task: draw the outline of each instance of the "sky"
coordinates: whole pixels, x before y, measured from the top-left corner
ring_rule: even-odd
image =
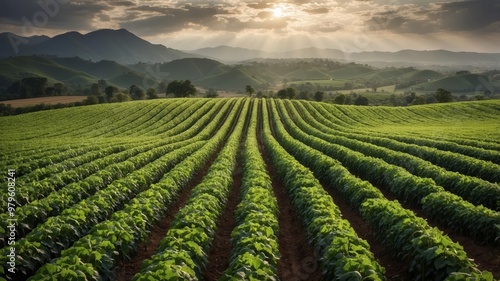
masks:
[[[70,31],[86,33],[99,29],[125,29],[148,41],[176,49],[187,50],[224,45],[269,51],[284,51],[311,47],[339,49],[348,52],[375,51],[396,51],[404,49],[427,50],[445,49],[455,51],[500,52],[500,0],[450,0],[446,1],[424,0],[328,0],[310,1],[298,0],[278,1],[194,0],[188,1],[130,0],[0,0],[0,32],[11,32],[23,36],[44,35],[53,36]]]

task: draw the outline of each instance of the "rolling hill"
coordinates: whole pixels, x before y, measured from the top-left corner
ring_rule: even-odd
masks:
[[[485,75],[475,74],[464,74],[460,75],[457,75],[445,77],[434,81],[422,83],[413,86],[412,88],[423,90],[432,91],[439,88],[443,88],[453,92],[484,92],[482,91],[493,89],[493,93],[496,89],[500,89],[500,81],[491,79]]]
[[[62,83],[67,86],[89,88],[91,84],[96,82],[101,79],[107,80],[108,84],[121,88],[129,88],[131,84],[146,85],[155,85],[157,80],[112,61],[102,61],[97,63],[76,58],[52,58],[33,56],[26,56],[24,57],[14,57],[0,60],[0,91],[4,90],[14,82],[27,77],[47,77],[50,84],[57,83]]]

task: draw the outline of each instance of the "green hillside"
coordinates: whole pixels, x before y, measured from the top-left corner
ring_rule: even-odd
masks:
[[[477,90],[485,91],[486,86],[491,87],[500,87],[500,81],[495,80],[491,80],[487,77],[483,75],[475,74],[464,74],[462,75],[458,75],[446,77],[434,81],[418,84],[412,87],[416,89],[429,91],[433,91],[439,88],[443,88],[455,92],[473,92]]]
[[[361,77],[372,73],[376,71],[372,68],[365,66],[357,65],[353,65],[355,66],[347,66],[330,72],[331,77],[335,79],[352,79]]]
[[[63,66],[49,59],[40,57],[18,57],[14,58],[10,58],[0,61],[0,75],[7,79],[11,80],[13,82],[31,76],[37,76],[46,77],[50,80],[65,83],[72,81],[78,81],[82,82],[89,81],[95,81],[96,78],[87,73]]]
[[[235,68],[223,74],[218,75],[205,78],[195,81],[195,84],[209,88],[239,90],[243,89],[245,85],[259,85],[265,82],[264,80],[253,77],[247,73],[242,69]]]
[[[426,80],[431,79],[431,80],[438,79],[439,79],[445,76],[444,74],[431,70],[413,70],[415,71],[411,72],[405,74],[401,76],[402,79],[412,81]]]
[[[159,68],[158,74],[165,77],[169,80],[174,80],[176,79],[183,80],[187,79],[192,80],[196,80],[204,78],[208,76],[212,76],[222,74],[226,72],[227,67],[223,64],[217,61],[208,59],[188,58],[186,59],[181,59],[172,61],[161,65]]]
[[[326,72],[323,70],[319,68],[310,68],[306,69],[299,69],[295,71],[286,74],[285,77],[289,79],[296,80],[300,80],[321,79],[329,79],[330,75]]]

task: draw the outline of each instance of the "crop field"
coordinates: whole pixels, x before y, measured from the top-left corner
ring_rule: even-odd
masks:
[[[0,166],[4,179],[1,184],[0,235],[0,280],[284,280],[500,280],[500,101],[484,101],[405,107],[369,107],[341,106],[315,102],[269,99],[231,98],[209,99],[193,98],[151,100],[50,110],[0,118],[1,137]]]

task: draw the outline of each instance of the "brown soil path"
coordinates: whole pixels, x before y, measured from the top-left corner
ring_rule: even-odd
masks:
[[[229,266],[230,258],[232,252],[231,233],[236,226],[235,213],[238,205],[241,201],[241,191],[243,172],[243,165],[242,154],[246,137],[246,134],[252,110],[250,105],[245,121],[245,124],[239,146],[238,150],[236,166],[233,172],[233,182],[225,209],[219,221],[216,234],[211,248],[208,254],[208,262],[203,275],[205,281],[214,281],[218,280]]]
[[[235,171],[233,173],[233,182],[227,203],[226,204],[226,208],[219,220],[216,236],[211,249],[208,254],[208,263],[205,270],[204,276],[204,280],[209,281],[214,281],[220,278],[229,265],[232,247],[231,240],[231,234],[236,225],[235,214],[237,207],[241,200],[240,191],[242,183],[242,165],[241,161],[238,161]],[[238,156],[238,160],[242,158]]]
[[[293,206],[290,198],[286,192],[285,186],[277,175],[263,145],[262,134],[262,106],[259,106],[259,118],[258,133],[259,149],[263,157],[267,167],[268,172],[271,178],[273,190],[277,199],[278,205],[280,212],[278,217],[279,223],[279,231],[278,240],[281,257],[278,263],[278,275],[280,280],[295,281],[305,280],[310,281],[321,280],[321,272],[318,258],[314,251],[313,247],[308,243],[305,231],[303,227],[300,219]]]
[[[116,277],[116,281],[128,281],[132,279],[134,275],[138,273],[143,262],[145,260],[149,258],[156,253],[156,251],[161,241],[166,235],[171,224],[179,210],[183,207],[189,198],[193,188],[200,183],[217,157],[218,153],[214,153],[202,170],[198,172],[194,179],[189,183],[187,187],[182,190],[176,200],[168,210],[165,217],[154,225],[147,239],[139,248],[136,255],[129,261],[125,260],[121,261],[116,269],[117,276]]]

